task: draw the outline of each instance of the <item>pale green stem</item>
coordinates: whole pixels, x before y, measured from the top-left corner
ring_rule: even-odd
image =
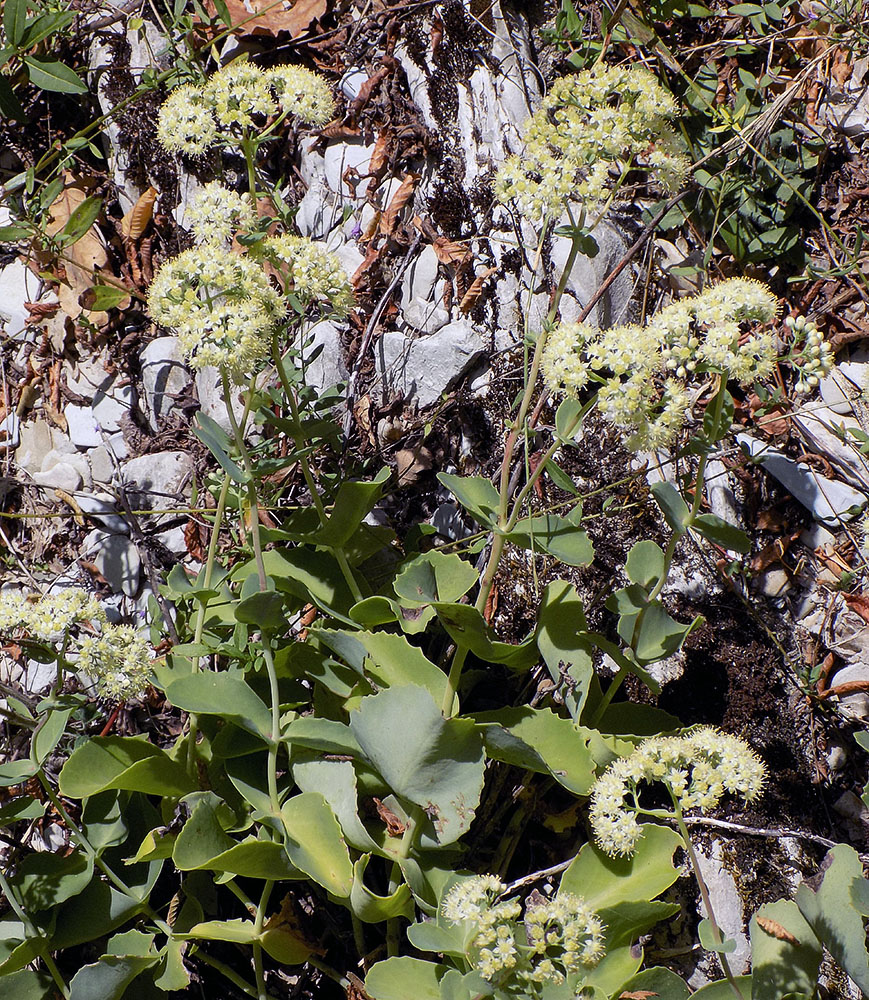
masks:
[[[254,922],[254,931],[257,936],[253,943],[253,958],[258,994],[258,1000],[267,1000],[267,992],[263,966],[262,945],[259,939],[265,920],[265,913],[274,882],[267,879],[264,883]]]
[[[424,813],[420,806],[414,805],[408,816],[408,824],[404,832],[397,854],[400,859],[408,858],[420,835]],[[387,952],[389,958],[398,955],[400,944],[400,918],[396,917],[387,920]],[[394,860],[390,878],[388,892],[391,896],[401,884],[403,878],[400,863]]]
[[[697,856],[693,847],[689,832],[684,821],[680,803],[673,794],[674,810],[674,817],[688,855],[706,912],[716,943],[721,944],[725,939],[716,920],[708,888],[703,877]],[[725,953],[718,951],[717,956],[725,976],[738,1000],[746,1000],[736,982]]]
[[[15,915],[24,926],[29,937],[34,940],[38,940],[41,936],[37,928],[33,925],[28,916],[15,897],[11,887],[1,869],[0,872],[0,891],[6,899]],[[49,952],[47,951],[40,955],[57,987],[64,998],[69,998],[69,990]]]
[[[195,954],[199,959],[219,972],[230,982],[247,995],[259,1000],[260,996],[259,991],[248,983],[237,973],[229,966],[221,961],[210,956],[198,946],[196,947]]]
[[[277,334],[272,339],[272,359],[291,411],[293,421],[299,431],[301,431],[301,421],[294,387],[290,384],[285,372],[279,348]],[[307,455],[301,455],[298,459],[301,470],[322,526],[327,524],[328,518],[316,485]],[[345,553],[341,547],[335,547],[331,550],[337,561],[354,599],[357,603],[362,600],[363,596]]]
[[[78,844],[112,884],[123,894],[141,906],[143,911],[166,936],[171,938],[173,934],[172,930],[164,920],[158,916],[148,903],[122,881],[102,859],[90,843],[85,834],[73,820],[42,771],[40,770],[38,777],[50,801],[64,821],[72,839]]]

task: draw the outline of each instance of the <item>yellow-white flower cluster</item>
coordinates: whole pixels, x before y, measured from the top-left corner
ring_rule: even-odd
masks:
[[[240,58],[216,72],[202,88],[189,84],[176,88],[162,105],[158,116],[157,138],[168,151],[199,155],[216,143],[232,144],[258,131],[268,118],[281,114],[294,116],[308,125],[323,125],[334,115],[335,105],[327,82],[315,73],[300,67],[281,67],[269,70]]]
[[[271,286],[261,266],[251,257],[233,252],[217,244],[205,244],[185,251],[163,264],[149,288],[148,301],[152,316],[159,323],[176,331],[181,349],[196,369],[210,365],[224,368],[239,385],[256,364],[269,354],[271,338],[277,325],[286,313],[282,297]]]
[[[593,831],[600,847],[612,856],[632,854],[642,834],[642,828],[637,817],[642,810],[637,800],[640,783],[661,782],[681,809],[710,809],[716,807],[726,792],[738,795],[749,802],[762,794],[767,774],[765,765],[743,740],[710,727],[705,727],[681,737],[656,737],[643,741],[630,756],[616,760],[594,784],[591,795],[590,818]]]
[[[511,993],[511,985],[522,995],[538,995],[538,988],[548,983],[561,984],[567,975],[593,968],[604,955],[604,927],[599,917],[577,896],[566,893],[553,900],[538,899],[526,906],[524,920],[519,921],[523,910],[517,899],[495,901],[507,888],[496,876],[479,874],[454,885],[445,896],[441,906],[442,915],[448,922],[466,925],[466,955],[471,965],[489,982],[497,981],[500,987]]]
[[[46,595],[25,595],[19,592],[7,591],[0,592],[0,636],[26,636],[44,642],[61,642],[75,626],[82,624],[100,624],[106,621],[105,612],[97,599],[83,590],[75,589],[67,589]]]
[[[293,294],[305,305],[314,301],[328,304],[331,310],[339,316],[346,315],[353,303],[353,292],[347,273],[336,255],[309,239],[288,234],[266,237],[255,250],[267,258],[283,277],[287,292]]]
[[[196,243],[226,246],[230,244],[234,235],[241,230],[252,226],[255,221],[254,212],[249,200],[241,195],[226,188],[216,180],[205,185],[197,194],[187,213],[187,218]]]
[[[815,322],[802,316],[785,318],[785,324],[793,333],[796,346],[800,348],[798,356],[792,360],[799,379],[794,390],[800,394],[806,394],[819,385],[820,379],[832,371],[834,360],[833,350],[825,341]]]
[[[626,433],[627,446],[635,450],[663,448],[671,444],[688,417],[691,395],[687,386],[696,373],[715,372],[746,385],[769,375],[777,356],[777,343],[770,332],[752,327],[773,322],[778,314],[778,300],[762,283],[738,277],[710,286],[696,296],[679,300],[660,310],[645,326],[621,325],[601,331],[585,323],[560,323],[548,333],[541,360],[542,377],[552,390],[575,395],[591,380],[601,384],[598,405],[607,419]]]
[[[153,662],[149,646],[142,634],[132,627],[124,625],[105,625],[98,637],[88,637],[80,644],[78,668],[92,678],[102,696],[119,701],[125,701],[141,693],[149,682]]]
[[[690,165],[669,122],[678,114],[673,98],[646,69],[599,66],[557,81],[528,123],[523,152],[507,160],[496,174],[495,193],[503,204],[513,200],[522,212],[533,218],[560,214],[567,199],[585,203],[602,203],[615,183],[628,169],[643,168],[668,192],[682,187]]]

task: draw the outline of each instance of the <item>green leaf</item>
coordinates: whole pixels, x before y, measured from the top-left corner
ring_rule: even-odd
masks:
[[[370,970],[365,980],[366,992],[380,1000],[440,1000],[439,980],[446,970],[444,966],[409,957],[395,957],[376,963]]]
[[[312,629],[311,633],[361,674],[369,678],[377,688],[393,687],[416,684],[425,688],[438,703],[442,703],[447,683],[447,676],[442,670],[424,656],[419,648],[411,645],[403,635],[383,632],[350,631]]]
[[[56,995],[56,986],[48,975],[29,970],[22,970],[9,975],[2,977],[2,987],[4,1000],[48,1000]]]
[[[12,46],[17,47],[21,42],[24,35],[28,12],[28,0],[5,0],[3,12],[3,25],[7,40]]]
[[[270,590],[255,593],[239,602],[235,607],[234,612],[236,620],[243,623],[252,624],[264,630],[271,631],[278,631],[287,627],[288,615],[284,598],[276,591]]]
[[[660,481],[650,485],[650,490],[659,506],[669,526],[678,534],[684,533],[690,519],[690,510],[674,486],[666,481]]]
[[[22,783],[36,774],[38,769],[37,765],[29,758],[24,758],[0,765],[0,787],[7,786],[17,785]]]
[[[59,785],[63,794],[71,798],[84,798],[109,789],[123,789],[164,796],[182,796],[193,790],[195,785],[182,767],[161,750],[139,738],[110,737],[92,737],[77,748],[63,766],[59,776]]]
[[[521,519],[506,537],[515,545],[529,550],[546,552],[569,566],[583,566],[590,565],[594,558],[594,550],[587,533],[578,527],[581,516],[581,509],[577,508],[567,518],[552,513]]]
[[[776,1000],[789,994],[813,995],[817,981],[822,954],[822,948],[811,928],[803,918],[794,902],[786,899],[774,903],[762,905],[749,923],[752,948],[752,989],[751,1000]],[[762,927],[757,918],[775,923],[791,937],[789,941],[775,934],[775,927]]]
[[[453,843],[469,829],[482,790],[484,757],[481,737],[472,720],[456,719],[445,720],[428,691],[418,685],[389,689],[362,699],[358,709],[350,713],[350,726],[365,755],[396,795],[423,808],[434,826],[438,842],[443,845]]]
[[[0,242],[14,242],[29,238],[33,232],[31,228],[24,225],[14,225],[0,226]]]
[[[559,405],[555,417],[555,424],[556,434],[559,439],[568,443],[573,443],[581,425],[582,406],[579,401],[567,395]]]
[[[89,302],[89,309],[96,311],[108,311],[117,307],[120,303],[129,298],[130,293],[125,289],[114,285],[96,284],[91,289],[91,298]]]
[[[729,954],[735,951],[738,943],[733,939],[726,939],[720,934],[720,930],[716,933],[714,926],[708,918],[703,918],[698,925],[698,937],[701,945],[705,950],[717,953]],[[719,934],[721,938],[719,941]]]
[[[562,878],[559,893],[571,892],[584,897],[587,903],[596,910],[626,902],[651,900],[672,885],[681,873],[672,863],[673,854],[682,844],[681,837],[668,828],[652,824],[644,824],[642,836],[633,855],[628,858],[611,858],[590,841],[583,847]]]
[[[439,473],[437,478],[456,498],[469,513],[484,526],[494,526],[497,521],[500,501],[498,492],[489,480],[482,477],[461,476],[444,473]]]
[[[538,618],[537,645],[553,681],[559,685],[565,705],[574,721],[579,719],[594,678],[593,646],[584,634],[587,627],[583,604],[574,587],[565,581],[558,580],[551,583],[544,590]]]
[[[28,68],[31,83],[40,89],[55,92],[74,94],[86,93],[88,89],[86,84],[71,68],[56,60],[45,57],[28,55],[23,57],[23,61]]]
[[[105,955],[95,963],[83,966],[71,980],[69,1000],[121,1000],[127,988],[134,979],[144,971],[158,962],[157,956],[111,956]]]
[[[286,837],[285,844],[287,852],[293,864],[334,895],[346,899],[350,894],[353,882],[353,868],[340,826],[326,799],[318,792],[304,792],[290,798],[281,808],[281,816]]]
[[[356,774],[351,761],[313,759],[300,761],[298,751],[294,751],[292,769],[293,777],[301,792],[316,791],[324,797],[338,820],[346,840],[354,848],[361,851],[382,853],[378,845],[367,831],[359,816]]]
[[[173,705],[186,711],[198,714],[221,716],[230,720],[240,727],[270,742],[272,723],[270,710],[248,685],[240,674],[225,672],[201,672],[176,678],[165,687],[166,697]]]
[[[476,721],[481,725],[488,757],[540,773],[549,774],[576,796],[588,795],[595,778],[595,764],[588,748],[588,742],[576,729],[571,721],[558,716],[548,709],[533,709],[529,707],[517,707],[476,714]]]
[[[707,984],[692,994],[691,1000],[729,1000],[733,1000],[735,995],[730,982],[726,978]],[[733,980],[743,997],[751,997],[752,977],[748,976],[736,976]]]
[[[653,540],[643,540],[633,545],[628,555],[625,567],[625,571],[631,582],[649,590],[659,581],[666,571],[666,566],[664,552]]]
[[[267,575],[274,580],[276,589],[289,593],[306,602],[311,601],[332,617],[343,619],[344,613],[355,603],[337,561],[329,553],[299,546],[293,549],[271,549],[262,554]],[[235,579],[243,579],[256,569],[255,563],[251,561],[235,569],[233,575]],[[352,620],[347,619],[347,624],[353,625]]]
[[[68,719],[72,712],[72,708],[50,710],[44,715],[34,733],[31,745],[31,757],[35,764],[41,765],[58,744],[64,733]]]
[[[414,907],[411,891],[407,884],[403,883],[387,896],[381,896],[374,893],[364,884],[364,876],[371,854],[365,854],[353,865],[353,882],[350,894],[351,909],[357,918],[368,923],[378,923],[400,916],[412,921],[414,914]]]
[[[479,579],[479,574],[470,563],[456,555],[435,550],[418,556],[404,563],[393,584],[395,593],[403,607],[416,608],[438,602],[451,603],[457,601],[469,591]]]
[[[0,114],[4,118],[9,118],[20,122],[25,121],[26,117],[24,110],[10,83],[6,77],[0,75]],[[4,228],[18,231],[23,227],[10,226]],[[10,238],[16,240],[26,237],[16,235]]]
[[[143,904],[111,887],[107,883],[94,879],[80,894],[73,897],[59,909],[56,924],[56,929],[52,937],[52,948],[59,950],[74,947],[100,938],[121,925],[141,909]]]
[[[350,727],[337,721],[309,716],[296,719],[284,726],[282,740],[293,746],[298,746],[331,754],[346,754],[352,756],[360,756],[362,751]]]
[[[237,944],[248,945],[258,939],[253,922],[242,919],[233,919],[231,920],[213,920],[197,923],[186,933],[185,937],[200,940],[223,941]]]
[[[247,475],[228,455],[227,450],[231,445],[228,437],[221,427],[212,419],[200,411],[196,415],[196,423],[192,428],[193,435],[204,444],[232,480],[239,484],[247,483]]]
[[[303,940],[294,934],[291,926],[283,924],[278,925],[264,929],[259,938],[264,950],[277,962],[283,965],[301,965],[310,958],[312,951],[311,947]]]
[[[77,850],[66,856],[42,852],[30,854],[22,857],[11,883],[18,887],[20,896],[26,910],[32,912],[48,909],[80,893],[89,883],[93,874],[93,860],[82,851]]]
[[[433,606],[444,628],[457,644],[463,645],[482,660],[493,663],[502,663],[514,669],[522,669],[532,666],[538,660],[538,652],[533,636],[518,645],[509,644],[496,640],[494,632],[477,609],[469,605],[438,603]]]
[[[377,502],[382,494],[384,484],[390,478],[391,470],[385,466],[371,482],[353,481],[342,482],[335,498],[333,511],[326,524],[315,533],[312,540],[318,544],[333,548],[342,548],[351,538],[365,517]]]
[[[44,815],[46,805],[27,795],[22,795],[3,804],[0,808],[0,828],[19,821],[36,819]]]
[[[745,532],[714,514],[707,513],[696,515],[691,524],[691,528],[699,534],[724,548],[745,554],[751,551],[751,541]]]
[[[856,852],[848,845],[840,844],[830,850],[825,860],[826,869],[819,889],[815,893],[805,884],[798,887],[795,903],[815,934],[864,994],[869,994],[869,955],[866,948],[866,934],[861,915],[851,903],[852,886],[862,878],[862,865]]]
[[[465,955],[465,937],[466,933],[463,924],[452,924],[448,922],[441,923],[439,914],[438,922],[430,921],[412,924],[407,930],[408,940],[419,950],[439,953],[453,957],[460,958]]]
[[[691,990],[681,977],[663,967],[654,967],[642,971],[622,985],[622,995],[637,995],[646,994],[659,1000],[687,1000],[691,995]]]
[[[75,13],[72,9],[67,11],[44,14],[30,19],[26,25],[24,34],[20,40],[21,48],[31,48],[50,34],[61,31],[75,20]]]
[[[91,229],[102,209],[102,199],[96,196],[92,196],[87,198],[75,207],[69,218],[56,237],[61,246],[66,247],[72,246],[84,237]]]

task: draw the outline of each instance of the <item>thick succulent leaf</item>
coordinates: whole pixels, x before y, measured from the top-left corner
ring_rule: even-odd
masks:
[[[760,906],[750,923],[750,932],[752,948],[752,987],[751,1000],[776,1000],[789,994],[813,995],[815,989],[823,949],[812,929],[800,913],[796,904],[788,899]]]

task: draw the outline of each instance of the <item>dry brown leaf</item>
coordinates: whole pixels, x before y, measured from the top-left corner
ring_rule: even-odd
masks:
[[[376,438],[372,427],[371,416],[371,399],[369,394],[365,394],[361,398],[357,400],[353,407],[353,414],[360,429],[367,437],[369,442],[372,446],[376,444]]]
[[[433,463],[433,456],[427,448],[421,446],[415,449],[400,449],[395,454],[398,483],[402,486],[408,486],[416,482],[424,472],[431,470]]]
[[[67,282],[60,285],[58,295],[61,309],[74,320],[85,311],[78,301],[81,294],[94,285],[94,272],[105,268],[108,263],[108,257],[99,229],[94,225],[74,244],[65,248],[63,262]],[[85,201],[94,185],[90,178],[76,178],[67,171],[64,175],[64,188],[49,208],[45,232],[51,237],[63,229],[75,209]],[[104,326],[109,320],[107,312],[87,312],[87,319],[96,326]]]
[[[793,944],[799,944],[798,940],[792,933],[788,931],[778,922],[770,918],[759,916],[754,917],[758,925],[768,934],[777,939]]]
[[[374,802],[379,816],[386,826],[388,834],[393,837],[397,837],[403,835],[407,827],[396,814],[377,797],[373,797]]]
[[[84,513],[73,496],[61,489],[56,489],[55,494],[60,500],[72,508],[74,515],[74,519],[79,526],[83,526],[86,524]]]
[[[859,615],[865,622],[869,623],[869,597],[862,594],[854,594],[844,593],[842,596],[851,611]]]
[[[485,281],[497,270],[497,266],[485,269],[481,274],[476,277],[459,303],[460,312],[464,314],[470,311],[476,304],[482,292]]]
[[[351,284],[355,290],[359,288],[358,287],[366,273],[378,259],[380,255],[380,250],[370,246],[363,261],[356,270],[351,278]]]
[[[380,228],[381,232],[387,235],[391,235],[395,229],[401,212],[411,198],[416,184],[421,175],[409,172],[402,181],[392,197],[388,206],[381,219]]]
[[[61,410],[47,401],[43,402],[42,410],[49,422],[60,429],[65,433],[68,433],[68,423],[67,419]]]
[[[432,244],[439,261],[444,264],[456,267],[466,264],[471,259],[471,251],[466,245],[460,242],[450,241],[447,237],[438,236]]]
[[[152,185],[140,196],[136,203],[124,216],[121,223],[122,234],[129,240],[136,241],[141,237],[151,221],[158,192]]]
[[[370,191],[379,184],[387,165],[390,141],[388,133],[384,131],[379,134],[377,139],[368,164],[368,176],[373,179],[374,183],[368,186]]]
[[[194,560],[203,561],[205,556],[204,545],[204,528],[199,522],[192,518],[189,518],[183,530],[183,535],[187,551]]]
[[[262,36],[266,35],[274,37],[283,32],[287,32],[294,38],[300,36],[308,30],[312,22],[324,16],[328,8],[327,0],[297,0],[293,3],[281,0],[225,0],[233,25],[232,33],[240,35]],[[206,0],[205,8],[211,16],[216,16],[216,9],[210,0]]]
[[[362,84],[356,97],[352,102],[349,109],[350,116],[355,117],[367,105],[375,88],[391,73],[393,67],[384,65],[378,69]]]

